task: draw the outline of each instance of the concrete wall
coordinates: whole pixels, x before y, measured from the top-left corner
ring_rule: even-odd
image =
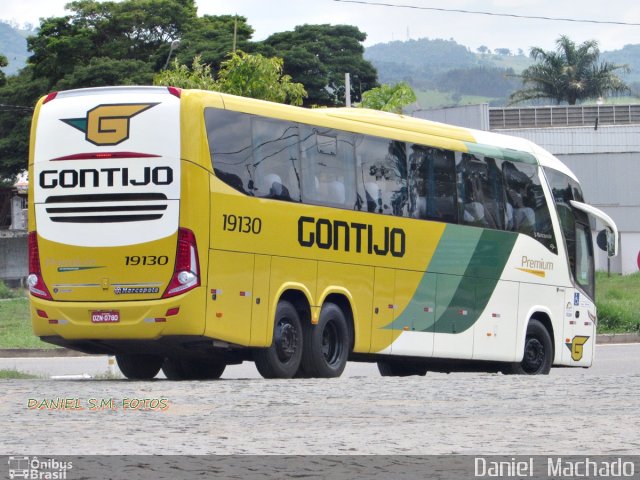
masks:
[[[8,283],[15,284],[26,278],[28,274],[28,243],[27,236],[20,236],[18,237],[0,238],[0,279]]]

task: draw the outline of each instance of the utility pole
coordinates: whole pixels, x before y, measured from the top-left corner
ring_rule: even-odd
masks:
[[[345,73],[345,101],[346,107],[351,107],[351,94],[350,89],[351,91],[350,73]]]
[[[237,38],[237,13],[234,20],[233,45],[232,51],[235,53],[236,52]]]

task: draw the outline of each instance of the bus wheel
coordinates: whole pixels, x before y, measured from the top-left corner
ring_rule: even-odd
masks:
[[[219,379],[226,367],[225,363],[210,360],[166,358],[162,366],[162,370],[168,380],[210,380]]]
[[[523,360],[519,363],[511,364],[508,373],[532,375],[541,374],[549,374],[553,360],[553,344],[549,333],[544,325],[539,321],[535,319],[531,319],[528,325],[526,334]]]
[[[396,376],[400,377],[416,375],[421,376],[425,376],[427,372],[427,366],[416,364],[417,365],[412,364],[390,361],[378,361],[377,364],[381,376]]]
[[[146,380],[154,378],[159,372],[163,362],[162,357],[152,355],[132,354],[119,354],[115,356],[119,368],[125,377],[129,379],[140,380]]]
[[[345,368],[349,352],[349,329],[342,309],[333,303],[327,302],[322,307],[318,323],[312,326],[306,331],[302,362],[305,372],[314,377],[328,378],[340,376]]]
[[[272,345],[268,348],[258,349],[254,351],[254,362],[260,374],[265,378],[292,378],[298,371],[302,355],[303,342],[302,325],[297,311],[291,303],[283,300],[277,304]]]

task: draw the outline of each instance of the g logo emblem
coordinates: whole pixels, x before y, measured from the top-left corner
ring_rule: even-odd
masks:
[[[85,139],[89,142],[99,146],[108,146],[117,145],[129,138],[130,126],[130,119],[136,115],[154,107],[158,103],[145,103],[143,104],[119,104],[99,105],[88,111],[85,118],[60,119],[65,123],[85,133]]]
[[[583,356],[584,345],[590,337],[588,336],[574,336],[572,342],[565,343],[571,352],[571,356],[572,360],[577,361],[581,360]]]

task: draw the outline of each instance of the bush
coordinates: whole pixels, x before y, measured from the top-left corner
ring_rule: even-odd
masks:
[[[20,295],[15,291],[6,286],[4,282],[0,279],[0,299],[16,298]]]

